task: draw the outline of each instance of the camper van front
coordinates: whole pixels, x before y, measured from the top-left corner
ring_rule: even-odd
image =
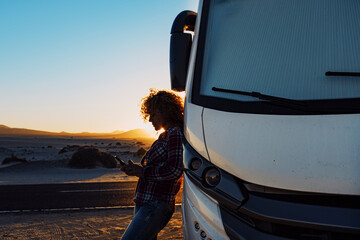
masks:
[[[187,239],[360,239],[360,0],[314,0],[310,1],[292,0],[205,0],[200,2],[187,73],[185,111],[184,165],[185,169],[183,203],[184,235]]]

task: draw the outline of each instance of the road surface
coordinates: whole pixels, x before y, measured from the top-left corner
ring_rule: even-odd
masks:
[[[72,208],[106,207],[117,206],[126,206],[133,205],[133,199],[136,187],[136,182],[111,182],[107,183],[80,183],[58,184],[19,185],[0,185],[0,211],[25,210],[57,209]]]

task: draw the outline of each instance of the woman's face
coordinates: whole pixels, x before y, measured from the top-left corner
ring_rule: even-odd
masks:
[[[161,113],[157,110],[155,111],[153,112],[155,113],[150,114],[149,122],[151,122],[155,130],[157,131],[164,127],[163,121]]]

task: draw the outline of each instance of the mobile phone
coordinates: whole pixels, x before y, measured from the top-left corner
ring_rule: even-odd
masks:
[[[118,160],[121,166],[123,166],[127,164],[122,160],[116,156],[114,156],[116,160],[117,159]]]

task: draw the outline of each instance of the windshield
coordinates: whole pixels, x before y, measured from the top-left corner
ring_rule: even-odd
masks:
[[[202,18],[202,27],[206,27],[203,38],[204,45],[202,55],[201,69],[199,91],[199,96],[213,97],[238,101],[261,101],[250,96],[228,93],[220,91],[213,91],[214,87],[219,88],[250,92],[254,91],[269,95],[297,100],[329,100],[360,98],[360,77],[356,76],[360,71],[360,0],[314,0],[310,1],[288,0],[210,0],[207,11],[207,19]],[[339,74],[325,74],[328,72],[334,72]]]

